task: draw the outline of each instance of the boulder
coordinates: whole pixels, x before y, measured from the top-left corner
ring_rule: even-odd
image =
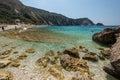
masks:
[[[67,54],[64,54],[60,56],[60,63],[65,70],[70,71],[79,71],[85,73],[85,72],[89,73],[89,68],[86,61],[82,60],[83,59],[79,60],[78,58],[74,58]]]
[[[0,68],[3,68],[9,65],[11,62],[10,60],[0,60]]]
[[[97,33],[94,34],[92,38],[94,41],[99,43],[102,44],[109,46],[113,45],[116,41],[117,36],[116,35],[120,33],[119,31],[120,27],[116,29],[109,28],[105,29],[101,32]]]
[[[88,53],[86,54],[82,57],[82,58],[86,60],[94,61],[98,61],[98,58],[94,55],[92,55]]]
[[[13,74],[12,76],[11,72],[6,72],[8,71],[4,72],[0,72],[0,80],[13,80]]]
[[[72,57],[76,58],[80,58],[78,51],[76,48],[71,48],[73,49],[67,49],[62,53],[70,55]]]

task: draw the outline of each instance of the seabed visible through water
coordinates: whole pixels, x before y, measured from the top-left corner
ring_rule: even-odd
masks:
[[[21,55],[26,55],[27,57],[19,62],[21,66],[17,67],[13,67],[10,65],[4,68],[0,69],[0,71],[8,71],[12,72],[13,76],[14,76],[14,80],[43,80],[41,74],[46,73],[47,76],[47,74],[45,70],[38,70],[37,65],[36,67],[35,62],[47,52],[51,50],[52,50],[57,54],[58,51],[62,52],[63,51],[66,49],[67,49],[79,46],[84,46],[91,52],[93,52],[97,54],[99,53],[99,48],[110,49],[107,47],[105,47],[98,44],[92,41],[92,35],[95,33],[100,31],[104,29],[104,27],[91,27],[69,26],[71,27],[66,26],[60,27],[61,26],[49,27],[41,27],[37,26],[39,27],[29,29],[25,31],[24,31],[19,34],[19,30],[15,31],[15,30],[6,31],[4,32],[0,32],[0,53],[1,53],[7,50],[11,50],[11,55],[8,55],[10,56],[4,59],[15,59]],[[96,62],[87,61],[91,73],[94,74],[94,80],[117,80],[112,77],[107,75],[103,70],[102,67],[108,63],[110,61],[108,60],[103,60],[105,61],[98,60],[100,61]],[[33,54],[26,53],[26,50],[33,48],[35,51],[35,53]],[[81,58],[84,54],[83,52],[79,52]]]

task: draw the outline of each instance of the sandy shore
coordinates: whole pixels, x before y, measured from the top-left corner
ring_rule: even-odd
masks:
[[[36,26],[40,26],[38,27],[43,26],[50,26],[48,25],[34,25],[26,24],[23,24],[19,25],[0,25],[0,31],[2,31],[2,26],[7,26],[3,28],[6,30],[8,30],[18,28],[30,28]]]
[[[4,25],[5,26],[4,29],[7,30],[18,28],[30,28],[34,26],[38,26],[36,25],[29,25],[25,24],[23,25]],[[2,31],[2,27],[3,25],[0,25],[0,31]]]

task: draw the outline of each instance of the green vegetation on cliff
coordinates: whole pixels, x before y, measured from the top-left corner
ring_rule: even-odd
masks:
[[[48,12],[48,11],[43,10],[31,7],[26,6],[23,4],[18,0],[0,0],[0,23],[14,24],[15,19],[19,19],[24,22],[27,23],[38,24],[53,25],[94,25],[94,23],[90,20],[87,18],[83,18],[75,19],[69,18],[60,14]]]

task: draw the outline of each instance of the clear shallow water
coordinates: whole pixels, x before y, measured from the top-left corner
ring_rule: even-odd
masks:
[[[1,34],[0,37],[0,51],[3,52],[6,50],[10,49],[15,46],[16,48],[12,51],[19,51],[19,55],[25,53],[25,50],[29,48],[35,48],[36,51],[35,54],[29,55],[31,54],[27,54],[28,56],[28,58],[27,59],[22,61],[21,64],[21,65],[19,68],[14,68],[8,67],[4,69],[1,69],[0,71],[3,70],[8,70],[12,72],[15,76],[15,80],[30,80],[31,76],[35,76],[33,78],[33,80],[39,80],[40,74],[42,72],[35,72],[34,70],[35,64],[34,64],[36,60],[44,55],[44,53],[45,53],[50,50],[54,50],[55,52],[59,51],[63,51],[64,49],[69,48],[75,47],[80,45],[84,46],[89,49],[89,51],[95,52],[97,53],[99,52],[97,48],[101,47],[106,48],[106,47],[99,45],[92,41],[92,35],[97,32],[99,32],[105,28],[112,28],[115,26],[109,26],[105,27],[103,26],[99,27],[91,26],[86,27],[82,26],[83,27],[77,26],[49,26],[43,27],[39,26],[36,28],[40,28],[44,30],[44,29],[49,31],[49,32],[53,33],[57,35],[59,34],[62,35],[63,38],[62,38],[64,42],[64,38],[65,38],[69,37],[67,38],[71,41],[69,43],[69,41],[65,43],[54,43],[54,40],[53,43],[43,43],[29,42],[15,39],[11,39],[4,37]],[[92,73],[95,73],[94,79],[97,80],[115,80],[114,78],[110,77],[110,79],[108,79],[106,78],[106,74],[102,69],[103,65],[107,64],[108,61],[106,60],[104,61],[100,61],[96,63],[90,62],[88,60],[88,64]],[[81,52],[80,51],[80,55],[81,57],[85,54]],[[16,55],[9,56],[13,58],[17,57],[17,55]],[[28,65],[23,69],[21,66]],[[10,44],[8,46],[2,47],[6,44]]]

